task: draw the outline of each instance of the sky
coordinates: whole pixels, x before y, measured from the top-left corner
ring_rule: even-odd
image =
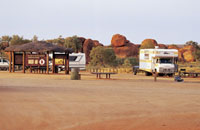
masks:
[[[1,7],[0,8],[0,36],[7,35],[11,36],[17,34],[26,38],[31,39],[36,34],[40,40],[42,40],[58,38],[61,34],[63,38],[75,35],[96,40],[105,45],[110,45],[113,34],[120,34],[126,36],[127,39],[136,44],[140,44],[144,39],[149,38],[155,39],[158,43],[171,44],[183,44],[188,41],[192,40],[200,43],[200,0],[0,0]]]

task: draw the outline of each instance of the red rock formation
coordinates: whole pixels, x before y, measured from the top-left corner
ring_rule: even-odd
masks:
[[[180,53],[181,52],[184,59],[184,61],[189,62],[194,62],[195,60],[195,56],[194,58],[193,52],[197,51],[196,50],[192,45],[186,45],[188,46],[184,46],[184,48],[180,49]]]
[[[156,40],[152,39],[146,39],[141,43],[141,47],[142,49],[149,48],[156,48],[154,47],[159,45],[158,44]]]
[[[127,45],[126,46],[118,47],[113,47],[115,53],[117,57],[122,58],[130,57],[135,56],[139,55],[138,54],[138,52],[139,50],[137,46],[131,43],[127,43]]]
[[[178,51],[178,57],[179,61],[186,62],[191,62],[195,61],[195,58],[192,52],[196,51],[195,50],[195,48],[193,46],[189,45],[182,47],[184,48],[179,48],[175,45],[171,45],[167,47],[169,48],[167,49],[177,49]]]
[[[135,45],[128,40],[127,40],[125,36],[118,34],[114,34],[116,35],[113,35],[111,42],[111,44],[115,53],[117,57],[124,58],[128,57],[137,56],[138,54],[138,46]]]
[[[158,44],[159,48],[162,49],[167,49],[168,47],[166,45],[162,44]]]
[[[86,57],[86,63],[88,64],[90,60],[90,53],[93,47],[102,46],[104,45],[98,42],[100,41],[88,39],[86,39],[83,44],[83,52],[85,53]]]
[[[175,45],[170,45],[169,44],[168,49],[178,49],[176,50],[180,49]]]
[[[78,37],[78,38],[80,41],[82,45],[81,53],[82,52],[83,54],[83,45],[86,39],[83,37]]]
[[[103,46],[103,44],[102,44],[97,40],[93,40],[94,45],[97,46]]]
[[[111,45],[114,47],[121,47],[126,45],[126,43],[130,43],[128,42],[130,41],[126,40],[126,37],[122,35],[118,34],[114,34],[116,35],[113,35],[111,42]]]
[[[194,62],[195,60],[195,59],[192,53],[194,53],[190,50],[186,51],[183,53],[184,60],[187,62]]]

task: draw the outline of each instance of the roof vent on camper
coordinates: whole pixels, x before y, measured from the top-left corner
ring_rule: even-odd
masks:
[[[155,46],[155,49],[159,49],[159,46]]]

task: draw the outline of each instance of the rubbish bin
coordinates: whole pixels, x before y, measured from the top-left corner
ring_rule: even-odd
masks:
[[[79,74],[79,70],[81,69],[77,68],[72,68],[71,71],[71,80],[80,80],[81,79],[81,75]]]

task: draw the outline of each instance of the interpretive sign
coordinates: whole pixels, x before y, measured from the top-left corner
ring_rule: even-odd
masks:
[[[26,65],[29,66],[46,66],[46,55],[38,54],[29,54],[31,55],[26,55]]]
[[[17,65],[22,65],[23,63],[23,55],[21,54],[14,54],[14,64]]]

